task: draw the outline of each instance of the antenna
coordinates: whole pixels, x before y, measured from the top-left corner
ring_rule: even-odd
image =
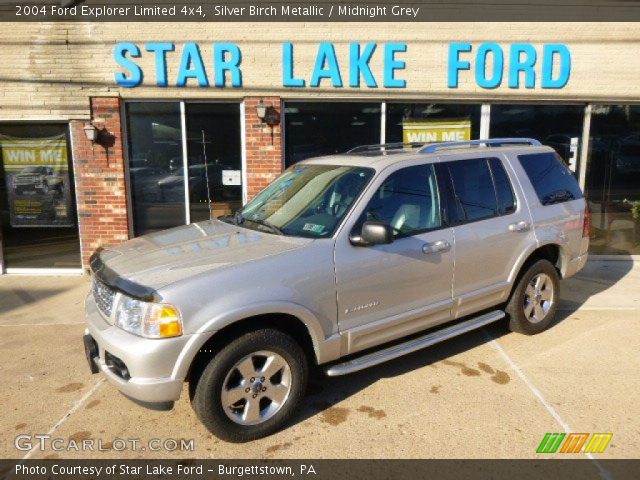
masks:
[[[202,140],[202,150],[204,162],[205,170],[205,177],[207,197],[207,208],[209,209],[209,213],[210,221],[213,220],[212,216],[210,191],[208,170],[208,166],[206,150],[205,133],[203,129],[201,130]]]

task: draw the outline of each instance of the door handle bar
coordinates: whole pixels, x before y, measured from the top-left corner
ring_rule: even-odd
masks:
[[[514,223],[509,225],[508,230],[514,232],[527,231],[530,229],[530,225],[528,222],[524,221],[519,221],[521,222]]]
[[[429,254],[443,252],[449,250],[451,246],[450,243],[444,240],[441,240],[431,243],[424,244],[421,251],[425,254]]]

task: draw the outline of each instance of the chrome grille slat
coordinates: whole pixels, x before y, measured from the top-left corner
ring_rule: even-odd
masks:
[[[98,308],[103,315],[108,318],[111,317],[114,300],[116,294],[115,290],[112,289],[98,280],[94,278],[92,291],[93,293],[93,297]]]

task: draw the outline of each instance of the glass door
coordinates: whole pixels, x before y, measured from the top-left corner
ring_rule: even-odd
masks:
[[[185,224],[185,197],[184,164],[182,154],[182,140],[180,106],[179,102],[132,102],[127,104],[127,127],[129,156],[128,160],[129,188],[132,206],[134,234],[137,236],[172,227]]]
[[[81,269],[80,247],[74,187],[67,124],[31,124],[0,124],[0,220],[1,228],[0,243],[2,250],[0,257],[4,271],[40,269]]]
[[[126,104],[129,190],[131,199],[134,232],[136,236],[232,213],[242,206],[242,148],[240,103],[197,103],[173,101],[131,101]]]
[[[242,171],[240,105],[235,103],[186,103],[186,137],[188,161],[188,174],[189,210],[191,223],[233,213],[242,206]]]

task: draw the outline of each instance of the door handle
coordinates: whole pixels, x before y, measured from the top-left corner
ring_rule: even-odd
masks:
[[[527,231],[530,229],[530,225],[528,222],[524,221],[519,221],[521,222],[514,223],[509,225],[508,229],[510,230],[508,231],[516,232]]]
[[[423,254],[429,254],[443,252],[449,250],[451,246],[450,243],[444,240],[440,240],[432,243],[427,243],[423,245],[422,250]]]

